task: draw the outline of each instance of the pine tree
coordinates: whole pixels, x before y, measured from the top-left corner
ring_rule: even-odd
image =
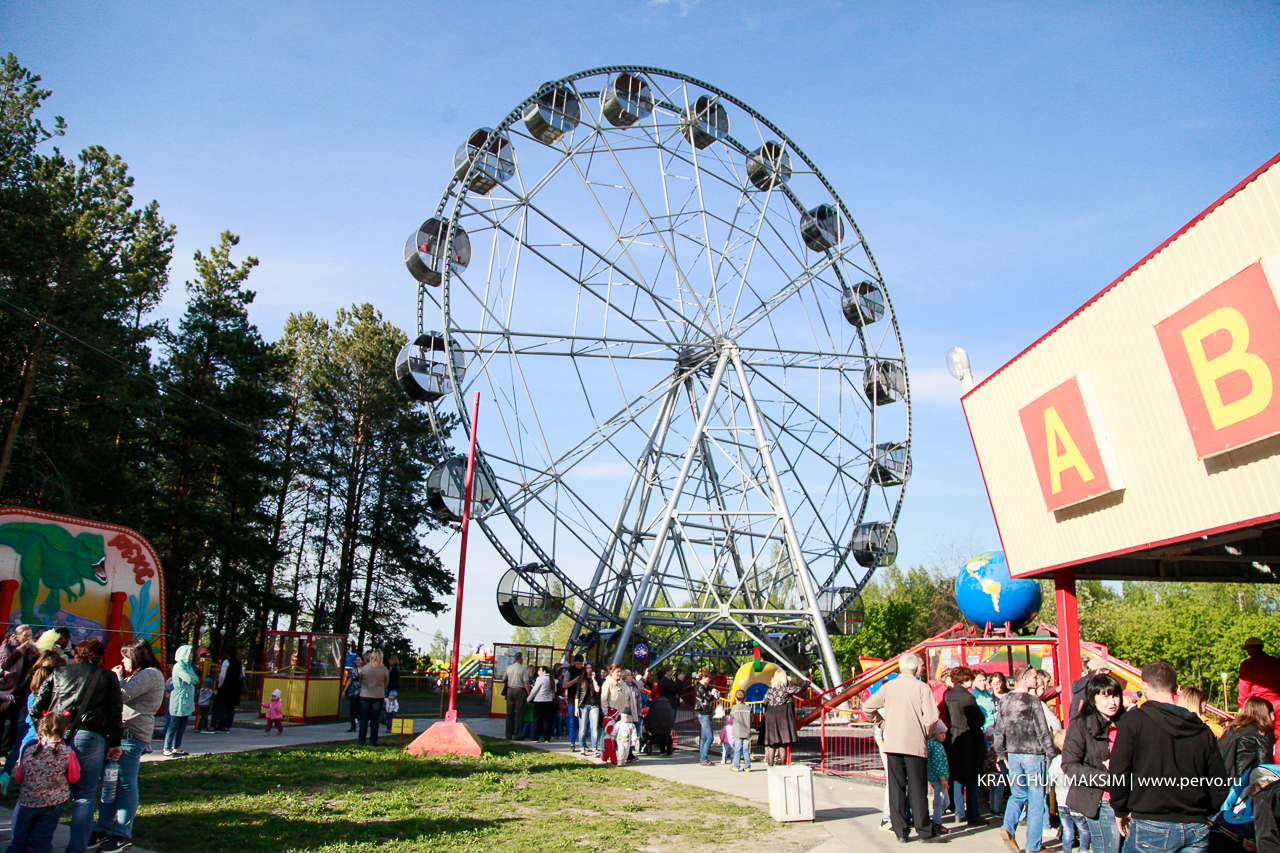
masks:
[[[155,430],[160,451],[157,467],[158,488],[150,531],[162,559],[168,598],[169,634],[188,634],[197,641],[203,621],[209,618],[218,637],[237,635],[246,624],[249,607],[282,605],[261,582],[278,555],[271,545],[267,499],[279,477],[278,466],[267,451],[265,430],[281,416],[287,402],[278,390],[286,359],[265,341],[248,319],[247,309],[256,295],[243,286],[257,259],[250,257],[237,266],[229,255],[240,239],[224,231],[217,247],[195,255],[197,279],[187,285],[189,301],[177,333],[166,340],[167,357],[159,372],[175,393],[166,393]]]
[[[74,160],[54,148],[47,156],[38,147],[64,132],[64,120],[56,117],[53,129],[46,129],[36,113],[50,92],[9,53],[0,64],[0,340],[0,500],[130,524],[130,511],[150,489],[146,461],[151,451],[143,424],[158,400],[150,375],[150,342],[159,327],[145,319],[165,290],[174,231],[160,216],[156,202],[137,208],[131,194],[133,182],[123,161],[99,146],[88,147]]]

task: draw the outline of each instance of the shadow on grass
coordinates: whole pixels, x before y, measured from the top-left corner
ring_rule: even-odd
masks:
[[[347,819],[339,812],[309,814],[300,812],[283,814],[232,809],[215,810],[139,820],[134,839],[143,848],[200,853],[207,851],[240,850],[244,851],[295,850],[301,841],[308,848],[340,843],[381,845],[391,842],[427,842],[433,846],[425,849],[451,849],[464,846],[479,835],[493,833],[517,818],[498,816],[483,818],[472,815],[452,817],[417,817],[393,819],[376,818],[363,820],[354,815]]]
[[[584,763],[576,758],[499,740],[489,740],[481,757],[416,757],[405,754],[401,760],[398,749],[358,747],[347,741],[281,747],[251,752],[195,756],[176,762],[148,764],[138,779],[142,804],[204,804],[212,797],[257,796],[295,791],[310,795],[368,787],[380,790],[426,783],[466,793],[485,789],[496,776],[522,776],[530,779],[552,774],[573,785],[589,785],[597,788],[636,787],[637,781],[621,769]]]

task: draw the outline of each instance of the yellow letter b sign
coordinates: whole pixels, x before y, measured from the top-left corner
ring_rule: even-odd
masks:
[[[1275,392],[1275,378],[1280,366],[1280,311],[1262,263],[1255,263],[1156,325],[1156,331],[1199,458],[1205,459],[1280,433],[1280,400]]]

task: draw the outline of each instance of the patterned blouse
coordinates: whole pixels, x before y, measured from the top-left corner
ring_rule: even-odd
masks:
[[[18,804],[24,807],[39,808],[63,804],[70,799],[69,784],[78,780],[80,775],[79,763],[73,751],[65,743],[43,744],[37,752],[37,743],[33,742],[24,749],[14,778],[21,783]]]
[[[804,686],[797,686],[775,687],[770,686],[763,699],[763,705],[768,706],[785,705],[789,698],[805,690]]]

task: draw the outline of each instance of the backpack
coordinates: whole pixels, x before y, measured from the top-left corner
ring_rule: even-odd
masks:
[[[1254,838],[1254,816],[1251,801],[1245,797],[1245,793],[1251,785],[1267,777],[1280,778],[1280,764],[1262,764],[1240,777],[1232,786],[1220,810],[1211,820],[1211,824],[1217,828],[1226,830],[1239,837]]]

